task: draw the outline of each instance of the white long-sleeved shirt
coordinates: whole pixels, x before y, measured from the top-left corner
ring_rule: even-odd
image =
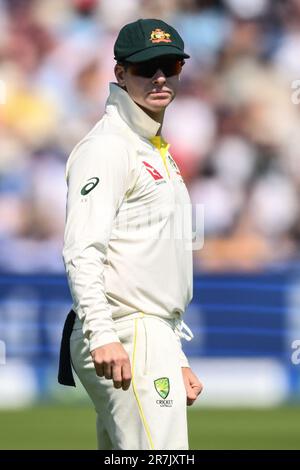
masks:
[[[169,319],[183,314],[192,297],[192,256],[191,241],[192,231],[190,198],[177,166],[163,141],[163,153],[158,150],[155,136],[160,125],[146,114],[118,84],[111,83],[104,116],[73,150],[67,162],[66,175],[68,186],[67,213],[64,242],[63,257],[73,300],[73,308],[82,323],[84,335],[89,339],[90,350],[119,340],[114,328],[114,319],[136,312],[141,312]]]

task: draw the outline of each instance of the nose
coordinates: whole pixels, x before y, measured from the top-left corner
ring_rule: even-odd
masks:
[[[166,77],[164,73],[161,69],[157,69],[157,70],[152,79],[152,82],[155,84],[161,85],[165,83],[166,81]]]

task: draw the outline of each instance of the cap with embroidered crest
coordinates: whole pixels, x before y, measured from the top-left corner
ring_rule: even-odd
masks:
[[[183,59],[191,57],[184,52],[184,43],[178,32],[171,26],[161,20],[155,19],[140,19],[124,26],[120,31],[114,46],[114,58],[119,62],[124,61],[134,63],[142,62],[166,55],[173,55]]]

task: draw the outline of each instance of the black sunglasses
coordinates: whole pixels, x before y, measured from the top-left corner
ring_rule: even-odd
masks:
[[[166,77],[174,76],[180,74],[182,67],[184,64],[184,60],[180,59],[154,59],[156,60],[151,60],[134,64],[132,63],[125,63],[126,68],[129,68],[132,75],[139,76],[147,78],[151,78],[156,72],[159,68],[163,72]]]

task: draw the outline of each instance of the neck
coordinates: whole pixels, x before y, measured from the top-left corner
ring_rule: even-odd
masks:
[[[161,110],[162,111],[156,112],[152,111],[136,103],[147,115],[155,121],[161,124],[156,134],[157,135],[161,135],[165,111],[165,109]]]

